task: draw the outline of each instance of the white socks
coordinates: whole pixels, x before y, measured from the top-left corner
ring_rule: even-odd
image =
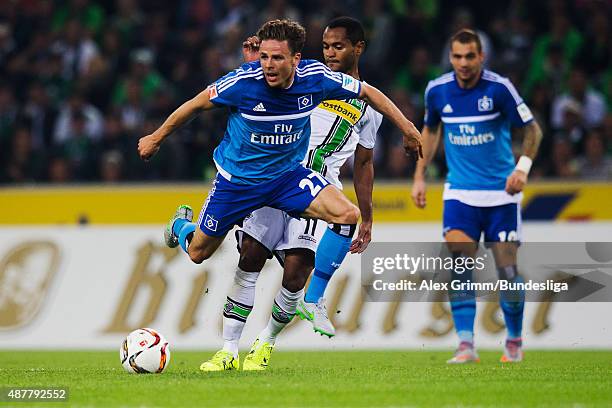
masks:
[[[223,349],[232,353],[236,358],[238,355],[238,344],[247,319],[253,307],[254,302],[256,282],[260,272],[247,272],[237,267],[235,274],[234,282],[227,298],[223,313],[223,334],[224,344]]]
[[[292,319],[295,315],[299,299],[303,297],[304,290],[303,289],[297,292],[291,292],[282,286],[275,299],[271,316],[267,325],[258,337],[261,343],[266,342],[274,344],[277,336],[280,332]]]

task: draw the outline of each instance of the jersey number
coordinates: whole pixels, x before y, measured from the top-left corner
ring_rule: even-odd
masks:
[[[308,187],[312,196],[315,197],[320,191],[327,183],[325,179],[324,179],[316,172],[311,173],[305,178],[300,181],[299,186],[302,190]],[[314,185],[311,179],[316,177],[323,185]]]
[[[498,232],[499,242],[512,242],[517,241],[517,232],[514,230],[512,230],[508,232],[506,231],[502,231]]]
[[[306,219],[306,227],[304,231],[304,234],[308,234],[312,236],[316,235],[315,234],[316,229],[317,225],[317,219]],[[312,220],[312,230],[309,232],[310,225]]]

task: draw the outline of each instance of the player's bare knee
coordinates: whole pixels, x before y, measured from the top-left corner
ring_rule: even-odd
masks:
[[[464,232],[457,229],[453,229],[446,232],[444,236],[447,243],[450,244],[458,244],[475,243],[475,241]]]
[[[238,267],[244,271],[253,272],[260,272],[267,260],[269,252],[262,244],[246,234],[244,234],[241,245],[239,262]]]
[[[259,272],[263,267],[267,258],[267,256],[260,257],[257,252],[253,251],[247,251],[241,250],[238,266],[244,271],[253,272]]]
[[[188,253],[190,260],[196,264],[201,264],[205,259],[201,252],[198,252],[189,250]]]
[[[204,261],[208,259],[212,256],[212,251],[209,251],[205,249],[198,249],[189,247],[188,250],[188,254],[192,262],[196,264],[200,264]]]
[[[344,224],[357,224],[360,216],[360,209],[350,202],[346,205],[336,209],[338,210],[332,214],[329,219],[330,220],[324,220],[329,223]]]
[[[360,216],[360,212],[359,208],[354,205],[351,204],[350,206],[347,206],[346,211],[344,211],[341,217],[342,219],[338,222],[345,224],[357,224]]]
[[[460,230],[455,229],[449,231],[445,234],[445,238],[449,251],[460,254],[464,256],[474,256],[477,249],[477,245],[475,241],[471,238],[464,232]]]
[[[518,242],[495,242],[491,247],[495,259],[496,267],[500,268],[504,268],[516,265],[517,261]]]

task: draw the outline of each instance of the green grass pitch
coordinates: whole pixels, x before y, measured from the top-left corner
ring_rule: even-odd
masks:
[[[503,365],[498,362],[500,351],[481,351],[481,363],[468,366],[447,366],[444,361],[451,356],[449,351],[378,351],[274,352],[270,370],[261,373],[243,372],[199,373],[199,363],[210,356],[210,352],[173,351],[169,367],[162,375],[129,375],[119,365],[118,352],[69,352],[0,351],[0,387],[69,387],[69,402],[8,404],[17,407],[69,406],[208,407],[224,406],[237,407],[390,407],[477,406],[481,407],[522,406],[571,407],[612,406],[612,351],[541,351],[527,350],[525,363],[514,365]]]

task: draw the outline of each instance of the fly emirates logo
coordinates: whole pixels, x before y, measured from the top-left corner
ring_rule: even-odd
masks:
[[[293,125],[285,124],[274,124],[274,134],[261,134],[251,133],[251,142],[256,144],[279,145],[284,145],[291,144],[299,140],[300,140],[303,131],[292,132],[293,130]]]
[[[476,127],[471,125],[461,124],[459,127],[459,135],[448,132],[448,137],[451,144],[456,145],[467,146],[480,145],[492,142],[496,139],[495,138],[494,133],[490,132],[476,134]]]

